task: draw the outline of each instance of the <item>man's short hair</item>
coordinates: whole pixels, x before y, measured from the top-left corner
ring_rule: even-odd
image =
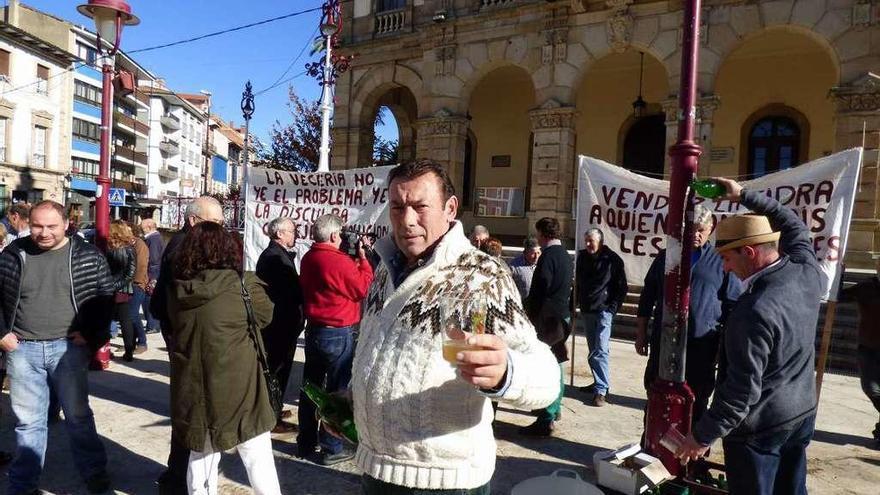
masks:
[[[312,235],[314,242],[330,242],[332,233],[339,233],[343,225],[343,222],[341,218],[332,214],[325,214],[315,220],[312,226]]]
[[[32,207],[28,203],[22,202],[18,202],[12,204],[7,210],[6,214],[9,216],[13,214],[17,215],[21,218],[29,218],[29,213]]]
[[[204,220],[204,210],[203,206],[210,204],[215,205],[222,210],[222,205],[216,198],[209,196],[201,196],[190,203],[187,206],[185,210],[185,219],[189,219],[194,217],[198,217]]]
[[[488,228],[482,225],[475,225],[472,229],[471,234],[473,235],[477,235],[477,234],[489,236],[489,232]]]
[[[694,208],[694,224],[698,225],[709,226],[713,226],[713,216],[711,211],[707,208],[702,205],[696,205]]]
[[[155,230],[156,228],[156,223],[154,219],[150,218],[146,218],[142,220],[141,224],[141,228],[145,230],[149,228],[150,229]]]
[[[585,232],[585,236],[588,237],[596,237],[599,239],[600,243],[604,244],[604,235],[603,233],[600,229],[596,228],[590,228]]]
[[[540,248],[540,244],[536,238],[531,236],[526,238],[523,244],[524,251],[529,251],[534,250]]]
[[[37,203],[28,209],[28,216],[38,209],[52,209],[56,211],[61,217],[64,221],[68,221],[68,216],[67,211],[62,205],[54,201],[50,200],[44,200]]]
[[[267,226],[267,232],[271,240],[276,240],[280,237],[278,235],[280,231],[284,230],[284,224],[290,223],[293,227],[293,221],[288,217],[278,217],[269,222]]]
[[[388,186],[395,180],[408,181],[413,180],[430,173],[434,174],[442,186],[445,201],[455,195],[454,185],[444,167],[438,162],[428,159],[420,159],[403,163],[395,167],[388,173]]]
[[[544,237],[550,239],[559,239],[561,234],[561,228],[557,219],[552,217],[543,217],[536,222],[535,225],[536,230]]]

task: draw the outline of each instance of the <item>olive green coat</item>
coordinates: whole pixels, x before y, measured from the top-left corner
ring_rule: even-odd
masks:
[[[206,270],[191,280],[175,280],[169,295],[169,312],[175,344],[171,356],[171,415],[173,435],[192,451],[204,451],[206,436],[210,438],[214,451],[225,450],[271,430],[275,424],[275,419],[253,341],[247,332],[247,318],[238,274],[231,270]],[[271,318],[273,307],[263,287],[252,273],[246,273],[244,282],[251,295],[258,328],[263,328]]]

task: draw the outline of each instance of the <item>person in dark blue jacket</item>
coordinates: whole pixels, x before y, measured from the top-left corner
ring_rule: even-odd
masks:
[[[693,422],[697,421],[707,409],[710,397],[715,387],[717,358],[719,350],[721,330],[727,313],[741,291],[741,284],[734,275],[726,274],[722,267],[722,260],[712,244],[708,242],[713,226],[713,220],[711,212],[698,204],[695,208],[693,256],[690,283],[690,302],[688,316],[688,336],[686,352],[686,381],[694,393]],[[649,356],[644,377],[646,391],[658,376],[661,327],[664,302],[663,297],[666,253],[663,249],[654,260],[645,278],[638,306],[637,333],[635,345],[637,353]],[[650,338],[648,332],[648,323],[652,319]]]
[[[819,266],[810,233],[798,214],[761,191],[746,190],[731,179],[714,179],[726,188],[725,200],[736,201],[756,214],[728,217],[718,224],[716,248],[723,260],[723,267],[743,280],[744,288],[726,323],[724,337],[726,369],[720,378],[711,405],[676,452],[677,457],[686,462],[704,455],[712,443],[722,438],[730,494],[806,494],[806,448],[813,435],[816,411],[815,362],[815,339],[820,302],[827,290],[827,277]]]

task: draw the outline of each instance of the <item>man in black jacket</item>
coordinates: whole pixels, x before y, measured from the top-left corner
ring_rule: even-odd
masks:
[[[185,210],[185,226],[170,239],[163,253],[159,274],[151,300],[150,309],[154,317],[158,319],[163,337],[170,352],[174,345],[167,305],[167,296],[174,278],[174,266],[177,252],[192,226],[203,221],[208,221],[223,224],[224,220],[222,206],[214,197],[202,196],[190,203]],[[161,474],[157,482],[162,490],[173,495],[182,495],[187,493],[186,480],[190,451],[172,436],[166,471]]]
[[[729,217],[718,223],[716,245],[726,271],[731,271],[743,281],[744,291],[733,308],[726,325],[724,340],[727,367],[717,386],[710,408],[694,426],[676,455],[684,461],[701,456],[715,440],[722,438],[731,495],[743,494],[806,493],[806,448],[813,434],[816,410],[815,369],[815,337],[820,301],[826,289],[826,277],[819,266],[809,231],[795,212],[759,191],[745,190],[731,179],[715,179],[728,190],[723,199],[739,202],[756,214]]]
[[[561,230],[558,220],[546,216],[536,222],[537,238],[542,248],[542,253],[536,266],[528,296],[525,302],[525,310],[536,329],[539,340],[550,346],[560,365],[568,360],[567,350],[565,342],[571,332],[570,319],[570,300],[573,272],[572,259],[560,240]],[[560,416],[562,398],[564,393],[564,385],[562,367],[560,366],[560,394],[556,401],[546,408],[537,411],[538,417],[534,423],[519,430],[521,434],[536,436],[549,436],[554,428],[554,423]]]
[[[47,422],[50,388],[56,393],[63,411],[75,463],[90,493],[102,493],[111,487],[106,471],[107,455],[97,431],[88,399],[88,365],[94,351],[108,341],[114,289],[106,260],[99,250],[77,236],[65,237],[65,230],[68,224],[64,207],[52,201],[42,201],[30,210],[30,236],[17,239],[0,254],[0,350],[7,352],[11,404],[16,417],[16,456],[8,471],[9,494],[29,494],[37,492],[47,444]]]
[[[578,253],[577,264],[577,299],[584,322],[589,350],[588,362],[595,382],[580,390],[593,394],[592,405],[599,407],[606,405],[605,399],[610,387],[609,360],[611,328],[613,318],[624,302],[628,289],[624,264],[620,256],[605,245],[603,235],[600,230],[593,228],[585,233],[585,248]]]
[[[261,332],[267,354],[267,363],[274,372],[283,395],[287,387],[298,339],[303,329],[302,296],[298,273],[295,264],[295,252],[289,251],[294,247],[296,240],[296,230],[293,221],[285,216],[270,221],[266,229],[271,243],[261,254],[256,265],[256,274],[267,286],[267,293],[274,306],[272,322]],[[291,434],[296,428],[292,425],[283,422],[282,418],[290,415],[290,411],[283,411],[277,419],[276,427],[271,432],[275,434]]]

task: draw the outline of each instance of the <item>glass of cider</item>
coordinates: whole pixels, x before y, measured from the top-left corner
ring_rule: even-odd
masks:
[[[442,297],[440,307],[443,344],[442,350],[444,359],[455,367],[457,363],[456,355],[462,351],[477,350],[481,347],[467,344],[467,339],[472,335],[485,333],[488,308],[487,297],[484,292],[473,292],[466,295]]]

